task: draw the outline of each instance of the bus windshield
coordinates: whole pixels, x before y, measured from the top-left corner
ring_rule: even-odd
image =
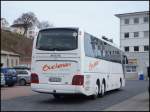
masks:
[[[39,32],[39,34],[37,38],[36,49],[40,50],[51,51],[64,51],[77,49],[77,30],[71,29],[46,29],[48,30],[43,30]]]

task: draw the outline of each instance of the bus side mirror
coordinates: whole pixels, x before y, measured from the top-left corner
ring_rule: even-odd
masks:
[[[127,56],[125,56],[126,64],[128,64],[128,60]]]
[[[123,64],[128,64],[128,61],[127,56],[123,56]]]

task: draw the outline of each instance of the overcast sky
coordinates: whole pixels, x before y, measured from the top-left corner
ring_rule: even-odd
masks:
[[[104,35],[109,38],[113,38],[115,45],[116,43],[119,47],[119,19],[113,15],[116,15],[114,14],[126,13],[142,11],[148,11],[149,9],[149,2],[147,1],[61,1],[11,1],[1,1],[1,17],[4,17],[8,21],[11,26],[13,22],[13,21],[24,13],[30,11],[34,12],[37,17],[40,21],[48,21],[53,24],[57,27],[72,27],[70,26],[76,27],[80,27],[82,28],[89,33],[93,34],[95,36],[99,36],[100,38],[103,34]]]

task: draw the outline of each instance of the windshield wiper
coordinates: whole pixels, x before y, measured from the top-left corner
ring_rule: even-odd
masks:
[[[39,50],[50,50],[50,47],[48,46],[41,46],[36,48]]]

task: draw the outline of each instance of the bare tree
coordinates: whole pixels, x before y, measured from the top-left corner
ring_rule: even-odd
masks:
[[[24,27],[24,31],[23,35],[27,35],[26,34],[28,30],[28,28],[32,27],[32,26],[37,24],[38,20],[34,13],[32,12],[26,12],[28,13],[23,13],[21,17],[17,18],[13,23],[14,24],[22,24],[23,29]]]
[[[53,27],[53,24],[51,24],[47,21],[43,21],[38,23],[38,28],[41,29],[52,27]]]

